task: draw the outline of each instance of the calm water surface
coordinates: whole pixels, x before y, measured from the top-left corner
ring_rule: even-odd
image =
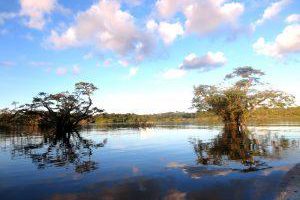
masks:
[[[289,169],[300,162],[300,126],[271,126],[249,127],[249,135],[241,137],[230,137],[222,131],[222,127],[188,126],[159,127],[142,129],[130,129],[126,128],[112,129],[94,128],[64,137],[53,137],[37,133],[33,135],[22,131],[11,133],[0,131],[0,196],[1,200],[12,199],[108,199],[274,199],[280,187],[280,182]]]

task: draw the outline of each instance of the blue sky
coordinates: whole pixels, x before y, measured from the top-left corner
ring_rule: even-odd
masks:
[[[29,102],[39,91],[52,92],[72,90],[74,84],[79,81],[93,82],[99,89],[94,96],[95,104],[109,112],[121,112],[150,113],[174,111],[190,111],[191,101],[193,94],[193,86],[199,84],[218,84],[225,75],[237,67],[249,65],[267,72],[265,78],[270,83],[270,87],[283,90],[296,96],[298,104],[300,100],[300,58],[300,0],[247,0],[243,1],[223,0],[121,0],[117,1],[101,0],[0,0],[0,65],[1,89],[0,107],[7,107],[13,100],[22,103]]]

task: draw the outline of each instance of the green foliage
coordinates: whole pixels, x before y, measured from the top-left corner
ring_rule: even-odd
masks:
[[[105,113],[96,117],[96,123],[99,124],[121,124],[142,125],[148,125],[166,123],[191,123],[191,120],[196,120],[195,117],[195,113],[184,113],[178,112],[174,113],[169,113],[154,114],[146,115],[139,115],[130,113],[126,114],[114,114],[116,113],[109,114]]]
[[[218,124],[222,123],[222,119],[218,116],[211,112],[203,111],[202,112],[192,113],[179,112],[175,112],[156,114],[145,115],[129,114],[109,114],[105,113],[97,116],[95,122],[100,125],[103,124],[166,124],[198,124],[209,125]],[[252,111],[248,119],[249,123],[253,124],[276,123],[300,123],[300,107],[282,108],[265,108],[261,107]]]
[[[294,102],[294,97],[287,94],[281,91],[271,90],[264,89],[260,78],[265,74],[260,71],[247,66],[248,67],[241,67],[236,69],[230,74],[226,75],[225,80],[230,80],[234,79],[234,83],[227,87],[221,87],[206,85],[200,85],[194,88],[193,108],[197,108],[198,112],[204,111],[208,111],[220,116],[220,117],[224,123],[230,123],[242,128],[245,124],[250,112],[258,108],[282,108],[291,106]]]
[[[97,88],[93,84],[89,83],[80,82],[75,84],[75,90],[71,93],[67,91],[54,94],[48,94],[44,92],[40,92],[37,96],[33,98],[32,103],[23,105],[10,111],[9,110],[11,123],[23,124],[27,124],[33,120],[35,124],[37,124],[42,127],[51,128],[55,129],[58,132],[70,132],[79,127],[82,122],[91,120],[93,116],[104,111],[92,106],[92,101],[91,96]]]

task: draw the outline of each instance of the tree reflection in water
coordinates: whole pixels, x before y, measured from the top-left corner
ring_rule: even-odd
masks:
[[[33,163],[40,169],[41,169],[53,166],[56,167],[63,167],[74,166],[75,172],[80,173],[88,172],[97,169],[97,163],[92,160],[93,149],[104,147],[107,142],[107,139],[104,139],[101,143],[96,143],[91,140],[83,138],[77,131],[72,133],[60,134],[59,135],[47,133],[40,136],[33,137],[32,135],[26,137],[18,135],[11,137],[10,141],[11,147],[11,153],[13,157],[22,156],[28,157],[32,159]]]
[[[190,141],[193,146],[195,152],[197,156],[197,163],[204,165],[217,165],[221,166],[226,164],[226,162],[231,160],[236,161],[240,161],[244,167],[240,170],[243,172],[247,172],[260,170],[270,168],[270,166],[260,158],[279,158],[281,153],[283,149],[289,148],[294,146],[295,141],[290,141],[282,137],[280,138],[276,137],[272,138],[267,133],[264,137],[256,138],[248,130],[242,131],[225,127],[222,133],[220,134],[210,142],[204,142],[195,138]]]

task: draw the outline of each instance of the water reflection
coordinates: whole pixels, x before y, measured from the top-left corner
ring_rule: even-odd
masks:
[[[9,148],[11,152],[13,158],[22,156],[20,157],[30,158],[35,165],[40,169],[54,166],[55,167],[67,167],[72,165],[74,167],[74,171],[78,173],[82,173],[91,171],[97,169],[97,163],[92,160],[93,149],[104,147],[107,142],[107,139],[104,139],[101,143],[96,143],[91,140],[83,138],[78,132],[72,132],[74,133],[58,134],[45,133],[41,135],[39,134],[33,136],[32,133],[30,135],[18,134],[14,134],[7,138],[11,141],[7,141],[8,146],[3,146],[2,148]]]
[[[247,172],[260,170],[270,168],[264,159],[280,158],[282,151],[289,148],[295,148],[299,145],[297,141],[287,139],[283,137],[279,137],[275,135],[275,137],[271,137],[271,133],[260,137],[256,137],[248,131],[238,131],[226,128],[224,128],[223,132],[209,142],[205,142],[201,140],[193,137],[190,141],[193,146],[195,152],[197,157],[197,163],[203,165],[213,165],[222,166],[226,165],[230,161],[239,161],[242,165],[242,167],[237,169],[233,168],[233,170],[240,170],[243,172]]]
[[[118,182],[111,187],[106,184],[96,184],[89,186],[90,191],[86,192],[63,194],[55,194],[48,200],[76,200],[85,199],[92,200],[96,199],[111,200],[151,200],[155,199],[174,200],[182,200],[186,199],[186,193],[178,191],[175,189],[170,189],[165,187],[166,185],[170,186],[173,185],[171,181],[174,179],[157,178],[137,177]]]
[[[234,134],[222,131],[220,127],[211,128],[200,126],[189,126],[185,127],[156,127],[148,129],[100,129],[93,127],[88,130],[82,130],[80,134],[74,133],[60,136],[48,134],[22,134],[20,130],[15,134],[9,134],[0,130],[0,193],[1,199],[100,199],[231,199],[255,199],[262,200],[275,199],[281,180],[288,171],[299,161],[300,155],[299,143],[300,139],[300,127],[256,127],[246,134]],[[252,173],[240,173],[248,170]],[[195,152],[197,162],[195,166]],[[38,167],[45,170],[37,170]],[[104,139],[108,138],[109,143]],[[252,172],[258,169],[265,169]]]

